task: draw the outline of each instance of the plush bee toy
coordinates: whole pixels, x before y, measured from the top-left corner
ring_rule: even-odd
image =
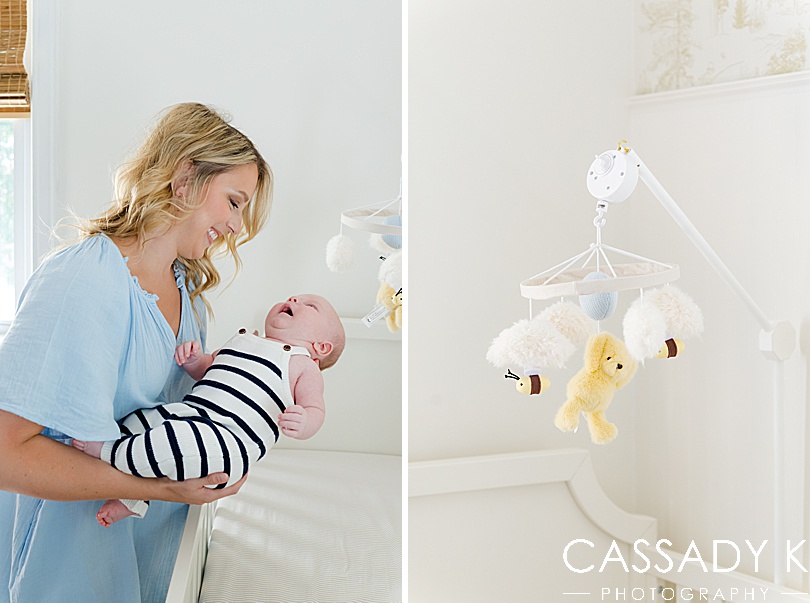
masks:
[[[656,354],[655,358],[672,358],[681,353],[684,349],[684,343],[681,339],[673,338],[668,338]]]
[[[518,392],[530,395],[538,395],[546,391],[551,385],[550,381],[547,377],[537,374],[532,374],[522,378],[508,369],[505,378],[516,379],[516,389]]]

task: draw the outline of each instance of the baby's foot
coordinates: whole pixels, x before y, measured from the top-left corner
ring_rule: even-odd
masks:
[[[73,447],[87,454],[96,458],[100,458],[100,453],[104,442],[97,442],[93,441],[89,442],[73,439],[72,444]]]
[[[105,502],[97,514],[97,522],[103,527],[108,527],[117,521],[136,514],[131,511],[119,500],[113,499]]]

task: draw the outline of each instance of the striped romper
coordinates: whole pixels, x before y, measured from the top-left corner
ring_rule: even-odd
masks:
[[[201,477],[218,472],[229,473],[229,482],[215,486],[221,488],[239,481],[247,472],[251,464],[262,458],[278,439],[279,431],[276,422],[278,415],[294,402],[289,381],[289,362],[292,355],[310,355],[305,348],[293,346],[245,332],[244,328],[217,353],[212,365],[182,401],[135,411],[119,422],[123,437],[103,444],[100,458],[123,472],[141,477],[168,477],[177,481]],[[145,502],[124,500],[124,504],[141,517],[147,508]]]

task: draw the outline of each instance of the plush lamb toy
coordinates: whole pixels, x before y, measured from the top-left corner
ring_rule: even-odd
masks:
[[[677,356],[684,348],[684,340],[697,336],[703,331],[703,316],[701,310],[687,294],[672,285],[666,285],[660,288],[648,291],[632,303],[623,320],[623,334],[627,349],[633,358],[642,363],[649,357],[668,358]]]
[[[547,308],[540,314],[529,320],[521,320],[501,332],[491,343],[486,356],[488,361],[497,366],[517,365],[522,368],[526,376],[522,378],[509,370],[505,376],[516,381],[516,388],[518,392],[529,394],[539,394],[546,391],[550,385],[548,377],[541,375],[542,370],[550,368],[561,369],[567,360],[575,352],[575,347],[586,341],[595,332],[595,325],[578,305],[561,301]]]

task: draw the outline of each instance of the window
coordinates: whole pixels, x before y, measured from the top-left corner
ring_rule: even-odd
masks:
[[[17,300],[23,285],[30,272],[30,252],[32,233],[30,215],[31,211],[29,178],[30,100],[30,86],[23,58],[28,30],[28,13],[26,0],[0,0],[0,108],[0,335],[5,332],[13,316]]]
[[[27,177],[29,160],[28,155],[28,146],[30,119],[0,119],[0,333],[5,332],[13,316],[17,300],[31,271],[31,252],[29,187]]]
[[[7,322],[13,314],[16,296],[15,287],[14,219],[15,207],[14,184],[14,124],[12,120],[2,119],[0,123],[0,321]]]

